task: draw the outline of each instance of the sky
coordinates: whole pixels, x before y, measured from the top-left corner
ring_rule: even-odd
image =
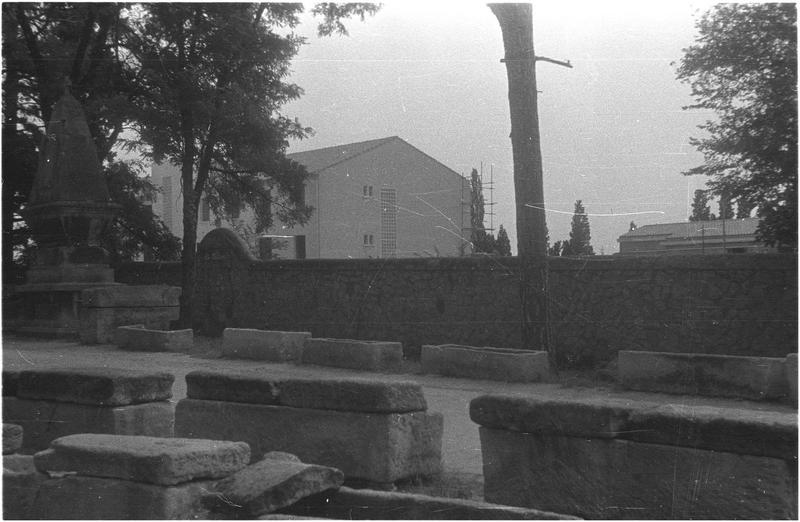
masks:
[[[589,217],[594,251],[610,255],[619,251],[617,238],[628,230],[631,220],[638,225],[687,221],[694,190],[704,186],[705,179],[683,176],[682,172],[702,163],[702,156],[689,143],[690,137],[703,135],[696,127],[712,114],[681,109],[692,102],[690,87],[675,80],[675,69],[684,48],[694,43],[696,19],[712,5],[707,2],[598,2],[545,0],[532,2],[535,55],[571,61],[572,69],[544,62],[537,63],[540,126],[546,212],[550,242],[568,238],[575,201],[581,199]],[[284,106],[282,112],[315,129],[314,136],[291,144],[289,153],[397,135],[463,175],[482,167],[485,183],[493,176],[493,193],[486,186],[485,199],[494,202],[494,216],[486,216],[486,227],[505,225],[516,253],[515,215],[510,123],[503,44],[499,23],[484,2],[388,1],[375,16],[348,21],[349,36],[316,37],[314,19],[306,15],[296,32],[309,38],[293,62],[290,80],[305,89],[303,97]]]

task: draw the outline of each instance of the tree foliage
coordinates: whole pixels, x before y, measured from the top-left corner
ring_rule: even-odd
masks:
[[[689,221],[693,222],[696,221],[706,221],[711,219],[710,207],[709,206],[708,192],[706,190],[698,189],[694,191],[694,198],[692,204],[692,213],[689,217]]]
[[[497,253],[501,256],[511,256],[511,246],[509,237],[505,229],[501,223],[498,232],[497,237],[495,243],[495,249]]]
[[[594,255],[593,249],[590,243],[591,239],[590,226],[589,221],[581,200],[577,200],[574,207],[574,211],[571,224],[570,238],[568,244],[569,254],[561,254],[564,255]]]
[[[706,136],[692,139],[691,143],[704,155],[705,163],[690,170],[685,174],[710,176],[708,185],[715,194],[727,193],[742,211],[755,207],[760,218],[759,235],[767,244],[797,249],[797,52],[796,5],[792,3],[734,3],[716,5],[701,17],[697,24],[698,34],[695,43],[686,49],[677,69],[677,78],[691,86],[696,103],[686,108],[714,111],[716,118],[700,126]]]
[[[552,256],[577,256],[594,255],[593,248],[590,243],[591,239],[590,227],[588,217],[581,200],[577,200],[574,207],[574,211],[571,223],[570,238],[567,240],[561,240],[557,241],[547,249],[547,255]]]
[[[124,208],[103,239],[104,245],[114,260],[129,259],[146,251],[160,259],[175,259],[178,243],[147,206],[156,188],[138,174],[135,166],[119,159],[115,150],[126,123],[133,116],[130,100],[135,88],[134,76],[127,66],[118,42],[127,25],[122,4],[84,3],[4,3],[2,9],[3,55],[4,65],[3,88],[3,228],[4,268],[12,265],[14,252],[21,253],[30,241],[30,234],[20,214],[28,199],[37,165],[37,151],[53,107],[68,82],[73,95],[81,101],[94,142],[108,182],[111,197]]]

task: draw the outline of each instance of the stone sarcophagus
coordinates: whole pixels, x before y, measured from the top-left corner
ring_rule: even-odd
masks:
[[[389,484],[404,478],[436,475],[442,472],[441,452],[443,420],[442,414],[429,412],[420,385],[412,382],[383,382],[351,379],[329,380],[273,379],[254,372],[217,372],[197,371],[187,374],[187,399],[179,401],[176,407],[176,436],[248,442],[255,460],[271,450],[293,453],[306,462],[339,468],[347,479],[376,484]]]

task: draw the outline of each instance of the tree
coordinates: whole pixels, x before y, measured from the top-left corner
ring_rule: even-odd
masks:
[[[711,219],[710,208],[708,204],[708,191],[699,189],[695,190],[693,203],[692,204],[692,213],[689,218],[689,221],[706,221]]]
[[[507,233],[502,224],[501,224],[498,231],[497,238],[495,242],[495,249],[498,254],[502,256],[511,256],[511,249],[510,240]]]
[[[732,205],[729,195],[724,191],[719,198],[719,219],[730,219],[734,217]]]
[[[21,215],[27,201],[37,166],[37,148],[43,137],[44,124],[50,120],[52,107],[64,90],[65,83],[69,83],[72,94],[81,101],[94,142],[108,182],[111,198],[124,207],[103,238],[103,245],[110,253],[113,260],[128,259],[147,250],[160,259],[174,258],[178,242],[152,213],[147,204],[155,189],[130,162],[117,160],[115,150],[126,121],[130,120],[132,109],[130,98],[134,90],[133,74],[120,53],[119,40],[128,25],[122,4],[80,3],[7,3],[2,5],[3,57],[4,61],[3,94],[4,123],[3,130],[3,267],[11,267],[15,253],[23,253],[30,240],[30,234]]]
[[[482,180],[477,170],[473,168],[471,174],[470,182],[471,194],[470,216],[471,228],[470,238],[473,248],[473,253],[494,253],[496,246],[496,242],[494,236],[486,231],[484,223],[485,213],[485,200],[483,195]]]
[[[254,208],[258,231],[265,230],[271,222],[271,208],[285,224],[304,223],[312,210],[303,199],[304,184],[308,174],[304,167],[286,158],[288,138],[304,138],[311,130],[280,114],[281,105],[302,95],[300,87],[285,81],[289,73],[289,65],[304,40],[283,30],[298,25],[302,4],[269,3],[251,4],[227,3],[154,3],[147,6],[146,12],[132,20],[126,43],[130,59],[137,65],[140,89],[134,99],[137,110],[134,120],[141,143],[150,147],[149,155],[156,161],[168,161],[179,167],[183,195],[182,286],[180,324],[192,327],[192,302],[194,291],[198,209],[203,194],[215,212],[232,213],[243,204]],[[319,29],[320,34],[346,34],[340,18],[374,12],[378,8],[371,4],[318,4],[313,11],[326,17]]]
[[[552,256],[561,256],[564,248],[567,241],[557,240],[552,246],[547,249],[547,255]]]
[[[704,154],[704,164],[689,170],[684,174],[710,176],[708,185],[715,194],[726,193],[744,209],[755,207],[761,220],[757,235],[769,245],[797,249],[797,51],[796,6],[792,3],[715,4],[697,23],[698,36],[694,44],[686,49],[677,69],[677,78],[690,85],[696,102],[686,109],[712,110],[717,118],[700,126],[706,133],[705,138],[693,138],[690,142]]]
[[[564,255],[594,255],[594,251],[590,243],[591,238],[589,221],[581,200],[577,200],[575,204],[574,211],[571,224],[570,239],[568,243],[569,250],[569,254],[561,254]]]

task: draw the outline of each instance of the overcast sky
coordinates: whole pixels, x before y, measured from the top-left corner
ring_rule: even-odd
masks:
[[[681,109],[692,101],[689,87],[675,80],[675,65],[685,48],[695,40],[695,19],[711,5],[707,2],[575,2],[533,1],[534,46],[537,55],[571,61],[573,69],[542,62],[537,65],[545,195],[550,242],[568,238],[575,199],[581,199],[589,215],[594,252],[610,254],[618,251],[617,237],[627,231],[630,220],[640,224],[687,221],[694,189],[703,187],[703,178],[688,178],[680,173],[703,162],[702,156],[689,145],[689,137],[700,135],[696,127],[711,115]],[[502,38],[498,22],[484,2],[430,2],[388,1],[376,16],[349,22],[349,37],[316,38],[314,21],[308,17],[298,31],[309,39],[294,61],[291,80],[305,89],[304,97],[285,106],[283,112],[316,130],[314,137],[292,144],[291,152],[397,135],[465,176],[482,164],[486,182],[492,169],[494,174],[495,229],[502,223],[509,233],[515,253],[516,240],[510,124]]]

